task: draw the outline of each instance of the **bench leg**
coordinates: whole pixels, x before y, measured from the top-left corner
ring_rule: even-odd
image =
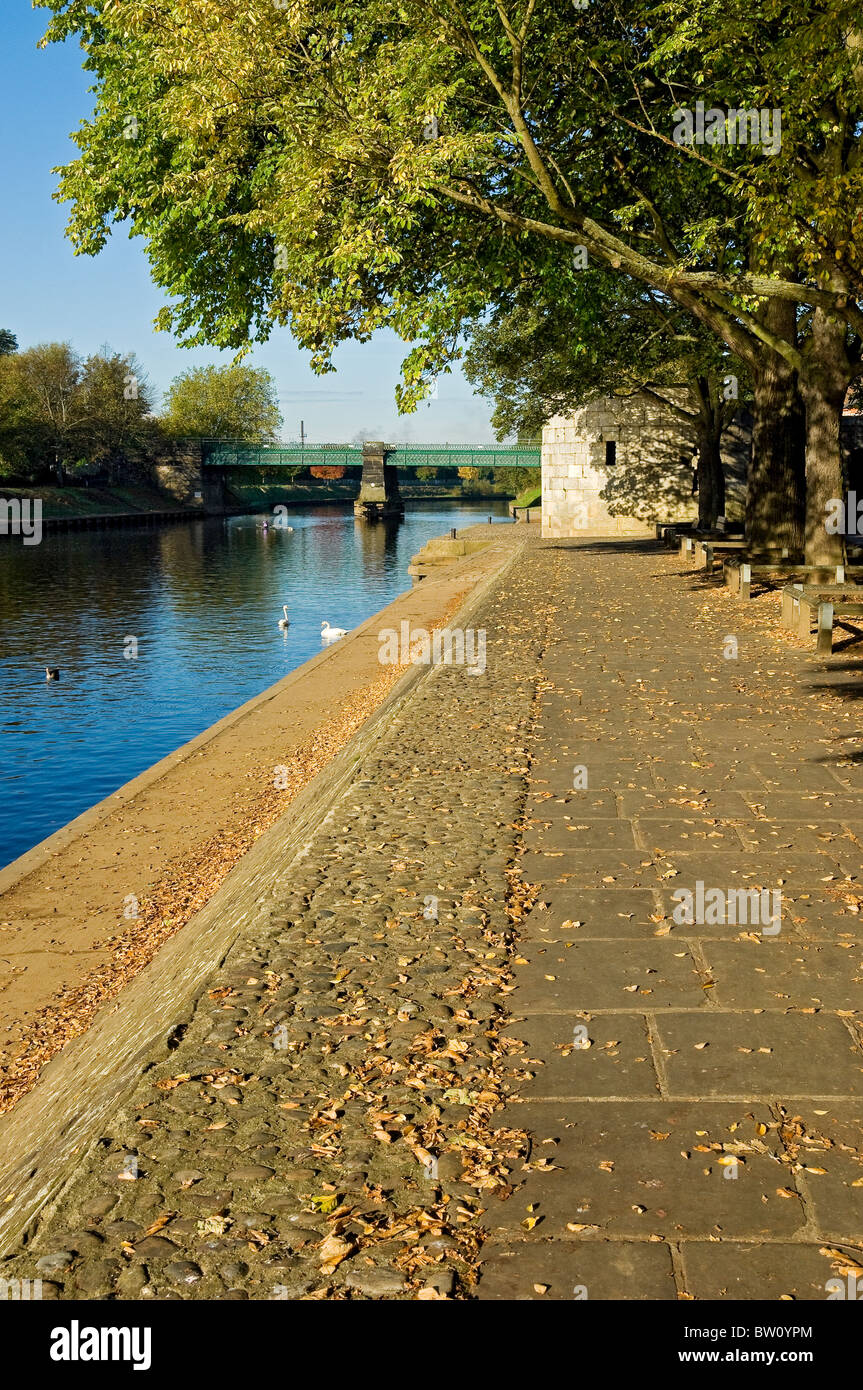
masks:
[[[818,605],[818,620],[816,646],[816,655],[826,655],[832,653],[833,622],[834,612],[833,603],[823,602]]]

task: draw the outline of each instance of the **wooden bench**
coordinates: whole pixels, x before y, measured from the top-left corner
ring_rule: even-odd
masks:
[[[679,552],[682,559],[698,559],[704,544],[727,545],[729,549],[734,548],[738,545],[743,545],[744,541],[730,540],[718,536],[714,539],[707,537],[690,534],[679,537]]]
[[[689,555],[706,569],[708,573],[712,572],[716,558],[721,555],[731,556],[741,553],[747,553],[747,557],[757,563],[768,563],[792,558],[792,553],[787,547],[766,547],[752,552],[751,543],[743,538],[718,536],[695,538],[691,549],[685,552],[681,545],[681,555]],[[803,561],[802,552],[793,552],[794,560]]]
[[[713,540],[701,540],[695,543],[695,561],[700,561],[709,574],[713,571],[716,556],[727,554],[732,556],[736,553],[747,551],[750,543],[741,539],[727,539],[722,538]],[[755,563],[769,563],[775,560],[779,561],[790,560],[791,554],[787,547],[775,547],[756,552],[753,556]],[[802,553],[799,558],[802,562]]]
[[[688,536],[692,523],[688,522],[676,522],[674,523],[655,523],[655,529],[656,539],[661,543],[671,547],[679,544],[681,536]]]
[[[776,562],[743,561],[737,562],[730,560],[723,563],[723,573],[725,585],[733,590],[741,601],[751,600],[753,581],[780,578],[799,579],[805,583],[807,577],[817,583],[817,576],[825,572],[825,566],[807,566],[803,563],[787,560]],[[833,573],[833,582],[841,586],[863,581],[863,565],[838,566]]]
[[[863,617],[863,590],[852,585],[838,583],[834,585],[811,585],[795,584],[782,589],[782,624],[802,637],[810,637],[813,619],[816,623],[816,655],[828,655],[832,652],[834,620],[838,617]]]
[[[668,533],[676,532],[677,528],[677,523],[655,523],[655,539],[661,543],[664,543],[668,537]]]

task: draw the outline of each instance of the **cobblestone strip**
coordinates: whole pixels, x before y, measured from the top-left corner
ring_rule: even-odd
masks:
[[[437,667],[414,693],[274,898],[267,934],[239,940],[202,991],[165,1055],[153,1055],[135,1091],[99,1135],[58,1197],[43,1211],[25,1243],[0,1265],[0,1279],[42,1278],[43,1297],[147,1299],[441,1298],[468,1294],[475,1278],[478,1214],[511,1189],[511,1157],[524,1152],[519,1134],[504,1132],[490,1145],[490,1116],[501,1105],[509,1044],[501,1036],[514,929],[525,902],[513,879],[513,853],[526,796],[527,747],[539,663],[554,609],[546,582],[524,556],[508,570],[470,621],[487,632],[487,665],[481,674],[458,665]]]

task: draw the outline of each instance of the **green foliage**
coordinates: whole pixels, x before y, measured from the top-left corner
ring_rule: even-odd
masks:
[[[158,320],[190,342],[240,348],[287,323],[322,372],[340,341],[365,338],[385,323],[411,343],[398,400],[407,409],[424,397],[428,381],[458,355],[460,329],[553,252],[565,276],[576,244],[602,263],[689,308],[731,348],[752,361],[769,349],[794,359],[797,343],[767,332],[751,311],[778,286],[809,308],[828,268],[860,290],[861,203],[859,0],[671,0],[577,9],[565,0],[514,0],[510,9],[483,0],[300,0],[278,7],[270,0],[217,5],[208,0],[38,0],[53,10],[49,39],[80,35],[96,80],[97,110],[76,135],[82,155],[63,174],[61,194],[72,201],[71,236],[80,250],[98,251],[118,218],[147,239],[154,276],[172,301]],[[739,105],[787,107],[789,127],[780,155],[769,159],[756,146],[680,147],[672,139],[676,106],[730,98]],[[863,324],[856,303],[831,299],[849,323]],[[440,137],[423,139],[425,113],[437,115]],[[785,277],[772,275],[774,264],[794,266]]]
[[[507,492],[520,493],[526,490],[539,489],[541,484],[541,467],[521,467],[517,468],[500,469],[496,471],[496,479],[505,485]]]
[[[531,507],[540,503],[541,493],[541,485],[526,488],[517,494],[514,499],[513,505],[517,507]]]
[[[16,336],[9,329],[0,329],[0,356],[8,355],[17,351],[18,345]]]
[[[146,374],[134,355],[123,356],[104,348],[101,353],[90,356],[83,365],[80,383],[84,417],[82,433],[86,436],[88,463],[91,469],[107,468],[111,482],[116,480],[118,468],[128,449],[141,445],[154,436],[154,425],[150,418],[153,407],[152,395]]]
[[[151,402],[145,374],[133,356],[123,357],[107,348],[83,361],[69,343],[45,343],[23,351],[0,356],[0,470],[4,476],[36,481],[54,472],[61,483],[65,472],[80,478],[106,471],[113,482],[129,448],[139,446],[152,437]]]
[[[58,480],[62,484],[64,463],[78,448],[78,437],[84,418],[84,402],[81,388],[82,360],[69,343],[52,342],[37,345],[25,351],[0,358],[0,366],[7,377],[10,400],[0,426],[8,436],[9,458],[16,468],[36,477],[40,471],[53,467]]]
[[[568,285],[557,276],[554,295],[548,295],[542,276],[522,285],[514,296],[502,296],[494,313],[476,322],[465,361],[465,374],[478,391],[496,401],[492,421],[501,440],[514,433],[523,438],[540,436],[544,422],[557,414],[568,414],[598,395],[631,395],[645,393],[678,402],[676,406],[694,417],[717,415],[720,428],[751,395],[751,384],[745,364],[727,352],[697,320],[658,294],[602,269],[573,270]]]
[[[176,437],[194,437],[216,439],[235,439],[253,443],[266,443],[275,439],[282,422],[272,377],[266,370],[242,364],[228,366],[210,366],[191,369],[174,379],[168,392],[162,422],[166,432]]]
[[[78,251],[99,251],[117,220],[145,239],[154,277],[167,297],[157,323],[188,342],[244,350],[286,325],[320,372],[331,370],[335,347],[388,326],[409,345],[396,398],[401,410],[413,410],[461,352],[467,326],[541,279],[540,312],[572,283],[572,259],[643,288],[688,315],[753,372],[758,402],[747,517],[751,533],[799,544],[805,528],[807,557],[839,562],[842,542],[825,540],[823,505],[842,486],[836,428],[846,388],[863,370],[863,51],[859,0],[633,0],[577,6],[565,0],[198,0],[36,0],[52,11],[48,40],[79,36],[95,81],[95,111],[75,136],[81,156],[63,172],[59,196],[72,202],[70,234]],[[681,115],[699,104],[783,113],[782,139],[771,153],[755,142],[680,144]],[[805,404],[807,507],[804,529],[800,435]]]

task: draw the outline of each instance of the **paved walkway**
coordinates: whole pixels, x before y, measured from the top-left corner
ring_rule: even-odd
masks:
[[[523,928],[509,1032],[523,1040],[518,1064],[531,1074],[505,1115],[532,1132],[534,1169],[503,1209],[492,1211],[480,1297],[825,1299],[825,1282],[863,1263],[863,1055],[861,1048],[861,847],[863,812],[853,706],[822,687],[860,696],[859,675],[842,660],[817,665],[765,630],[763,616],[713,593],[669,556],[573,549],[543,671],[542,711],[533,746],[523,875],[541,888],[541,900]],[[770,911],[753,923],[753,900]]]
[[[856,674],[843,656],[820,666],[767,631],[763,617],[711,592],[652,546],[540,543],[534,540],[470,621],[489,635],[485,671],[442,666],[423,681],[269,904],[266,929],[240,942],[178,1020],[169,1052],[149,1058],[138,1088],[98,1137],[26,1243],[0,1266],[0,1277],[43,1277],[46,1297],[193,1298],[824,1298],[826,1280],[863,1264],[863,1051],[858,1030],[861,937],[858,903],[863,805],[854,748]],[[767,921],[738,920],[763,899],[769,892]],[[680,889],[692,892],[692,922],[681,918]]]

